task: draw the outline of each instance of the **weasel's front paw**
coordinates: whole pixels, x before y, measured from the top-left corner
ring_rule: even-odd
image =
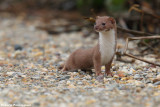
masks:
[[[111,72],[106,72],[106,76],[112,76],[113,78],[113,73]]]
[[[99,82],[104,82],[104,76],[102,75],[100,75],[96,77],[96,80]]]

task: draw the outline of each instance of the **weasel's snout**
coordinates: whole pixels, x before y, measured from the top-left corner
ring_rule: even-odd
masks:
[[[103,31],[110,31],[110,30],[114,28],[110,26],[100,26],[102,25],[98,26],[100,25],[95,25],[94,28],[94,30],[98,32]]]
[[[104,29],[103,27],[99,26],[94,26],[94,30],[98,32],[101,31],[105,30]]]
[[[98,30],[98,26],[94,26],[94,29],[97,30]]]
[[[108,31],[112,28],[109,28],[104,31]]]

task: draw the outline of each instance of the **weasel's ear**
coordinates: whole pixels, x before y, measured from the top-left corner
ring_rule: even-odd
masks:
[[[109,21],[110,20],[112,24],[115,24],[115,19],[111,17],[109,17]]]

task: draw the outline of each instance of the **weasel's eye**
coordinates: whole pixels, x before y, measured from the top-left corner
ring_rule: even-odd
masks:
[[[106,23],[102,23],[103,27],[105,24]]]

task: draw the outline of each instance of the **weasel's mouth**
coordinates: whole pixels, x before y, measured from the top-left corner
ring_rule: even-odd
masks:
[[[105,30],[95,29],[96,32],[100,32]]]
[[[105,29],[106,32],[111,30],[113,28],[108,28],[110,29]]]
[[[106,29],[95,29],[96,32],[103,32],[101,31],[107,32],[111,30],[113,28],[110,28]]]

